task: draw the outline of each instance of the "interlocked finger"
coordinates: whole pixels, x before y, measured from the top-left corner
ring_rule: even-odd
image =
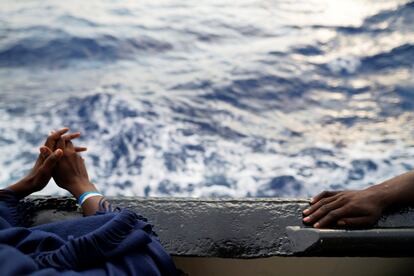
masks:
[[[50,149],[54,149],[56,145],[57,140],[64,134],[68,131],[69,131],[69,128],[63,128],[61,129],[56,131],[52,131],[48,137],[44,145]]]
[[[82,152],[87,151],[87,148],[85,147],[74,147],[75,152]]]
[[[61,149],[63,152],[66,146],[66,143],[64,139],[60,138],[59,138],[56,144],[56,148],[59,149]]]
[[[66,134],[62,136],[62,140],[63,139],[66,141],[75,139],[80,137],[81,133],[80,135],[80,132],[76,132],[74,133]]]

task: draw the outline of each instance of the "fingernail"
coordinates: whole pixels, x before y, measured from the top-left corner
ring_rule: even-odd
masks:
[[[310,216],[306,217],[302,220],[305,222],[309,222],[310,221],[310,217],[308,217]]]
[[[312,226],[314,226],[314,228],[320,228],[320,223],[316,223]]]
[[[308,213],[309,215],[310,210],[309,209],[305,209],[303,212],[303,214],[307,215]]]
[[[56,156],[60,157],[63,153],[64,152],[60,149],[57,149],[55,152]]]
[[[314,198],[310,198],[310,203],[314,203]]]
[[[345,226],[346,224],[346,222],[344,221],[339,221],[338,220],[337,225],[341,226]]]

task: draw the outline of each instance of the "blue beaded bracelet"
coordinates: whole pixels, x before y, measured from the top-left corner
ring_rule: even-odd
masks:
[[[101,193],[97,192],[86,192],[84,193],[80,196],[78,201],[79,203],[79,205],[81,205],[89,198],[95,196],[104,196]]]

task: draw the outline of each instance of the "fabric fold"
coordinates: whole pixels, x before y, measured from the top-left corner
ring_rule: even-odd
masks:
[[[72,239],[56,250],[38,255],[35,259],[40,267],[52,267],[58,269],[83,269],[94,266],[116,257],[121,256],[135,249],[141,248],[151,242],[151,237],[145,232],[140,229],[135,229],[137,218],[136,214],[127,210],[123,210],[105,224],[95,231],[79,238]],[[79,257],[85,255],[87,252],[87,258]]]
[[[0,190],[0,270],[2,275],[14,275],[14,272],[24,271],[24,274],[47,275],[114,275],[177,275],[177,271],[168,253],[163,249],[149,223],[141,216],[130,210],[116,208],[117,212],[99,212],[93,216],[66,220],[29,228],[17,227],[19,219],[19,199],[12,191]],[[1,264],[9,266],[5,271]],[[10,255],[9,260],[6,255]]]

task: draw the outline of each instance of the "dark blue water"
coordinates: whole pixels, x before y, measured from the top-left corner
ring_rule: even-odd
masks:
[[[270,196],[307,196],[325,189],[344,189],[361,188],[414,168],[414,1],[290,1],[274,0],[252,1],[154,1],[144,3],[128,1],[1,1],[0,9],[0,186],[5,186],[21,177],[31,166],[37,153],[36,149],[50,130],[66,125],[85,134],[78,142],[90,148],[85,157],[92,180],[110,195],[221,197]],[[61,193],[53,182],[42,193]]]

